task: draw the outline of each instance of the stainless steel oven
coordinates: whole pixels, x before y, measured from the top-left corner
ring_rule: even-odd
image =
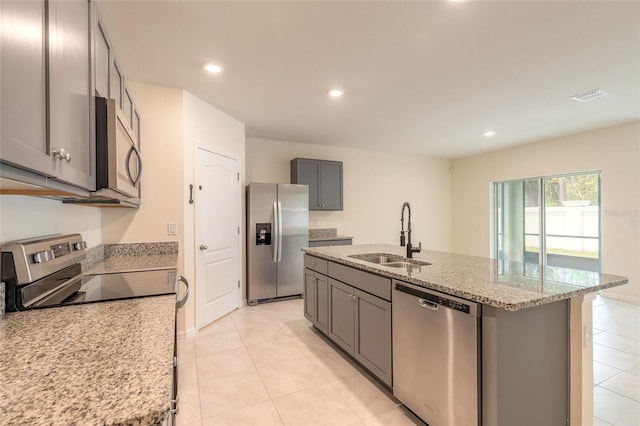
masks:
[[[82,274],[81,262],[85,259],[86,245],[80,234],[71,234],[30,239],[6,244],[1,247],[1,256],[0,281],[5,282],[5,304],[7,312],[12,312],[32,309],[51,308],[71,305],[167,295],[178,296],[180,283],[184,283],[185,291],[183,296],[176,304],[176,312],[186,304],[189,293],[189,284],[185,278],[178,275],[176,269],[170,269],[90,275]],[[170,411],[172,425],[178,410],[177,381],[177,331],[174,327],[173,387]]]

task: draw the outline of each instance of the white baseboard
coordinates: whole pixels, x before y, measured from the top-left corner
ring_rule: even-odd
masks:
[[[599,292],[601,296],[605,298],[623,301],[632,303],[638,305],[640,305],[640,297],[629,296],[617,293],[604,291],[600,291],[602,292]]]
[[[185,331],[180,331],[176,334],[178,334],[178,340],[184,340],[189,339],[195,336],[197,332],[194,326],[191,328]]]

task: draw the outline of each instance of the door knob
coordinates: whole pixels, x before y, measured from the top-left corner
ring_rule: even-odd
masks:
[[[208,246],[204,244],[201,244],[199,248],[202,252],[203,251],[208,249]]]

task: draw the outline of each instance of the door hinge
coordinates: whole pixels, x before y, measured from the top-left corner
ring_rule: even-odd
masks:
[[[239,289],[240,287],[240,280],[237,281],[238,287]]]
[[[237,173],[237,180],[240,181],[240,173]]]
[[[240,227],[237,228],[238,234],[239,236],[240,234]]]

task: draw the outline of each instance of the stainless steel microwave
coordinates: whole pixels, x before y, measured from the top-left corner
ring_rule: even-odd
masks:
[[[139,202],[140,196],[140,181],[142,173],[142,161],[138,145],[137,137],[127,121],[124,114],[117,105],[115,100],[97,97],[96,102],[96,194],[104,193],[116,197],[123,197],[131,202]]]

